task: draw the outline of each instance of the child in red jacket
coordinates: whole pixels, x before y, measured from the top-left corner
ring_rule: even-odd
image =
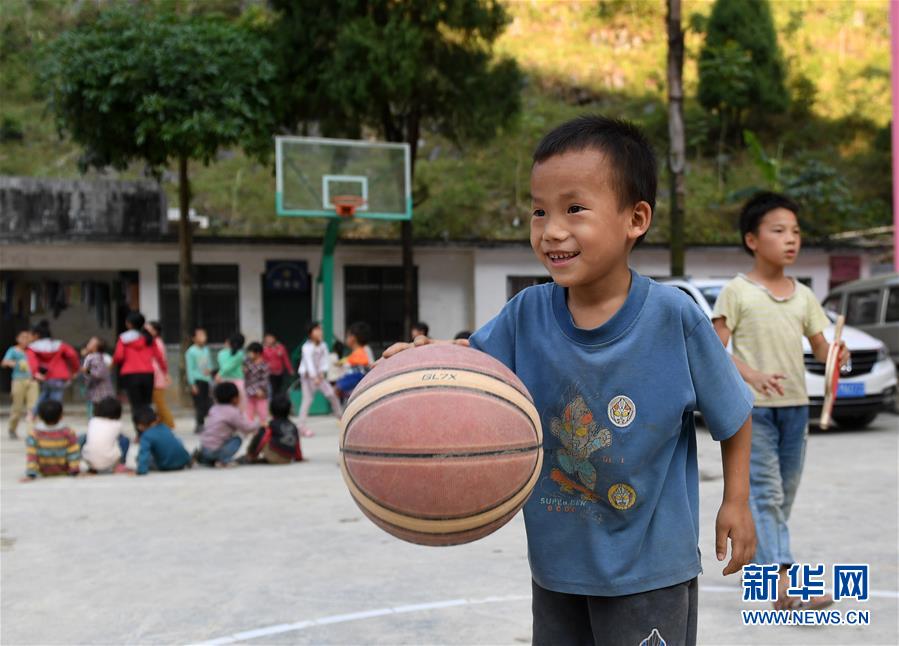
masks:
[[[119,336],[112,361],[119,366],[119,383],[126,392],[131,406],[132,413],[152,404],[154,381],[154,359],[163,371],[167,373],[167,364],[165,356],[159,349],[151,333],[145,329],[145,318],[138,311],[131,311],[126,318],[126,331]]]
[[[42,320],[33,329],[33,333],[38,338],[27,346],[26,354],[33,378],[41,384],[37,407],[45,400],[63,401],[64,391],[74,375],[80,371],[80,359],[78,354],[72,346],[60,340],[52,338],[48,320]]]

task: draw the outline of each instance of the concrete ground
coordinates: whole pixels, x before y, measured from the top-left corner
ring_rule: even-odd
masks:
[[[138,644],[207,643],[326,644],[521,644],[530,642],[530,585],[521,515],[493,535],[472,544],[449,548],[418,547],[392,538],[365,519],[349,497],[336,466],[337,425],[332,418],[314,418],[315,437],[304,441],[308,462],[289,466],[245,466],[228,470],[197,469],[138,478],[114,475],[18,483],[24,464],[24,442],[1,438],[2,620],[2,644]],[[870,627],[743,627],[739,610],[768,604],[744,604],[736,577],[723,578],[713,554],[713,526],[722,487],[718,446],[700,431],[703,574],[700,581],[699,642],[705,644],[897,644],[897,626],[897,461],[899,457],[899,417],[883,415],[866,431],[817,433],[810,437],[805,474],[795,507],[792,525],[796,558],[812,563],[870,563],[875,594],[868,603],[842,602],[836,608],[870,610]],[[179,431],[190,449],[196,443],[187,414],[178,418]],[[83,417],[68,419],[79,431],[86,425]]]

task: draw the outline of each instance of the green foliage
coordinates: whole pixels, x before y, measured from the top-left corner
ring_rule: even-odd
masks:
[[[459,0],[437,3],[425,0],[397,3],[389,0],[341,1],[323,6],[317,2],[277,0],[273,3],[283,17],[276,26],[276,38],[285,58],[290,110],[283,121],[287,127],[311,118],[325,118],[326,124],[346,131],[361,126],[371,128],[390,141],[409,141],[414,147],[425,129],[457,142],[490,138],[519,111],[522,79],[514,60],[493,57],[491,46],[509,21],[504,8],[493,0]],[[313,73],[295,74],[295,70],[304,66]]]
[[[782,190],[781,173],[781,151],[779,148],[777,157],[772,158],[768,156],[757,136],[751,130],[744,130],[743,135],[744,141],[751,156],[753,161],[756,165],[770,189],[776,191]]]
[[[829,235],[840,231],[870,227],[881,223],[885,215],[882,206],[874,201],[859,201],[851,192],[848,178],[832,165],[806,155],[786,164],[782,163],[782,150],[779,146],[777,157],[772,158],[766,152],[757,136],[751,131],[745,129],[743,134],[748,152],[759,171],[762,180],[761,185],[749,185],[730,193],[726,199],[730,202],[743,201],[759,190],[771,190],[786,193],[803,207],[803,229],[812,240],[823,241]]]
[[[520,115],[488,141],[455,142],[423,126],[415,180],[415,231],[421,237],[526,239],[530,154],[539,137],[558,122],[588,111],[620,115],[648,128],[658,150],[663,150],[666,136],[664,2],[635,0],[609,0],[603,9],[598,2],[502,2],[509,23],[492,45],[495,57],[514,59],[526,78]],[[789,112],[776,116],[760,113],[766,124],[749,125],[772,158],[782,145],[781,175],[813,160],[827,164],[842,176],[856,210],[839,228],[853,227],[855,221],[889,224],[891,211],[889,28],[887,0],[834,0],[826,3],[801,0],[770,3],[784,59],[788,64]],[[280,69],[278,36],[295,42],[283,56],[295,64],[277,85],[298,90],[293,96],[284,93],[283,102],[303,114],[292,121],[280,120],[285,130],[339,136],[377,136],[373,130],[350,118],[326,94],[312,101],[323,86],[315,81],[330,58],[338,28],[337,11],[349,11],[363,0],[269,0],[135,0],[127,2],[61,2],[57,0],[2,0],[0,14],[0,112],[20,125],[25,139],[0,143],[0,174],[77,177],[80,146],[69,137],[59,140],[53,119],[49,118],[36,77],[37,49],[66,30],[93,22],[102,8],[115,4],[172,10],[184,17],[215,13],[238,25],[262,29],[285,22],[287,6],[297,21],[268,35],[272,64]],[[698,65],[712,4],[706,0],[683,0],[683,16],[690,16],[684,74],[686,132],[688,144],[686,235],[691,243],[739,243],[734,223],[737,205],[724,197],[738,187],[769,185],[751,151],[741,146],[728,152],[724,185],[719,182],[715,143],[716,116],[697,103]],[[219,235],[321,235],[320,221],[274,217],[274,179],[271,164],[257,164],[240,150],[224,150],[207,165],[191,164],[192,206],[212,220],[210,232]],[[396,226],[360,221],[346,227],[346,236],[397,236]],[[664,244],[668,203],[663,191],[648,241]],[[134,163],[126,170],[103,169],[103,177],[132,178],[143,174],[143,164]],[[165,173],[162,182],[172,204],[178,203],[173,173]]]
[[[707,24],[706,39],[699,58],[699,79],[698,100],[706,109],[721,112],[730,112],[739,122],[739,115],[748,110],[764,113],[784,112],[789,103],[785,85],[785,70],[770,9],[767,0],[716,0]]]
[[[205,17],[179,17],[131,7],[104,11],[98,19],[65,32],[45,49],[40,78],[58,127],[85,149],[80,161],[82,168],[112,166],[123,170],[131,160],[142,160],[155,170],[164,167],[170,160],[182,158],[211,162],[219,148],[238,144],[261,154],[268,150],[274,121],[269,102],[275,72],[265,40],[261,35],[222,20]]]
[[[5,142],[22,141],[24,138],[24,133],[21,125],[17,119],[7,116],[3,116],[0,120],[0,142]]]

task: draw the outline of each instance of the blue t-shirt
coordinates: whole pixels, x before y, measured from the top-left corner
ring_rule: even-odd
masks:
[[[497,358],[519,376],[533,396],[543,424],[545,457],[541,476],[524,508],[532,576],[542,588],[565,593],[604,596],[619,596],[653,590],[690,580],[701,571],[699,550],[698,473],[693,411],[701,410],[713,437],[720,441],[733,435],[751,414],[753,398],[706,316],[678,288],[663,286],[634,272],[627,300],[611,319],[592,331],[576,327],[566,304],[566,290],[553,283],[527,288],[506,304],[500,314],[471,336],[470,345]]]
[[[12,369],[12,380],[27,379],[31,379],[31,373],[27,361],[27,354],[16,346],[10,346],[3,357],[3,361],[13,361],[17,364]]]
[[[137,462],[137,467],[136,471],[138,475],[144,475],[152,468],[160,471],[177,470],[184,468],[190,461],[190,455],[181,442],[174,434],[171,429],[163,424],[157,424],[143,432],[140,437],[140,447]]]

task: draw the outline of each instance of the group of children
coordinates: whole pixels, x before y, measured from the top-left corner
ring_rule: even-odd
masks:
[[[19,423],[25,418],[33,427],[27,438],[28,466],[26,480],[37,476],[79,472],[82,459],[89,473],[126,472],[125,459],[131,442],[121,428],[122,405],[116,397],[112,381],[113,366],[119,365],[119,381],[130,401],[136,441],[140,445],[135,472],[140,476],[151,470],[178,470],[197,463],[220,467],[233,466],[244,435],[252,436],[242,462],[285,463],[302,459],[300,437],[313,435],[307,424],[309,407],[315,394],[322,391],[336,416],[342,415],[342,401],[375,361],[368,340],[371,332],[366,323],[351,324],[347,334],[348,356],[336,362],[343,370],[333,387],[330,381],[331,357],[319,323],[311,323],[301,350],[298,371],[303,395],[299,429],[290,421],[291,401],[285,393],[285,378],[295,372],[286,348],[271,334],[266,334],[263,343],[246,343],[241,333],[232,335],[213,360],[205,329],[197,328],[185,357],[187,379],[193,399],[199,445],[191,456],[174,433],[174,419],[165,401],[165,390],[170,384],[159,322],[147,322],[135,311],[126,319],[127,330],[118,339],[114,355],[108,354],[101,338],[91,337],[81,350],[81,361],[72,345],[52,338],[47,321],[17,334],[17,343],[5,353],[2,365],[12,370],[12,404],[9,425],[10,437],[17,438]],[[79,436],[61,422],[63,392],[78,374],[83,375],[89,419],[87,433]]]
[[[284,394],[287,384],[285,378],[298,373],[302,396],[299,417],[300,432],[305,438],[314,435],[307,425],[309,408],[317,392],[321,392],[328,401],[334,414],[339,417],[342,411],[342,403],[375,360],[369,344],[370,328],[364,321],[349,326],[346,338],[349,355],[335,362],[342,372],[333,385],[329,379],[332,369],[331,352],[324,340],[323,329],[317,321],[307,327],[306,339],[300,350],[299,365],[295,371],[286,348],[270,333],[266,333],[262,343],[255,342],[245,345],[244,335],[237,333],[228,338],[213,364],[205,329],[195,329],[192,343],[185,355],[187,379],[193,398],[197,433],[202,435],[214,408],[210,396],[213,385],[231,384],[237,392],[236,406],[250,422],[264,423],[268,420],[275,398]]]
[[[45,399],[38,404],[36,421],[26,440],[26,482],[41,476],[80,475],[83,461],[89,474],[111,473],[147,474],[150,470],[171,471],[189,468],[196,463],[214,467],[229,467],[235,464],[234,458],[242,444],[241,435],[252,435],[246,454],[237,462],[280,464],[303,460],[299,432],[289,418],[291,403],[285,395],[278,395],[272,399],[270,409],[272,418],[262,425],[258,425],[246,418],[239,408],[239,391],[232,382],[216,384],[214,391],[215,404],[210,408],[205,427],[199,437],[199,446],[192,454],[152,407],[146,406],[132,413],[139,450],[134,471],[125,467],[126,458],[131,443],[122,426],[122,404],[116,397],[107,397],[96,403],[85,434],[79,436],[63,422],[63,404],[55,399]]]

